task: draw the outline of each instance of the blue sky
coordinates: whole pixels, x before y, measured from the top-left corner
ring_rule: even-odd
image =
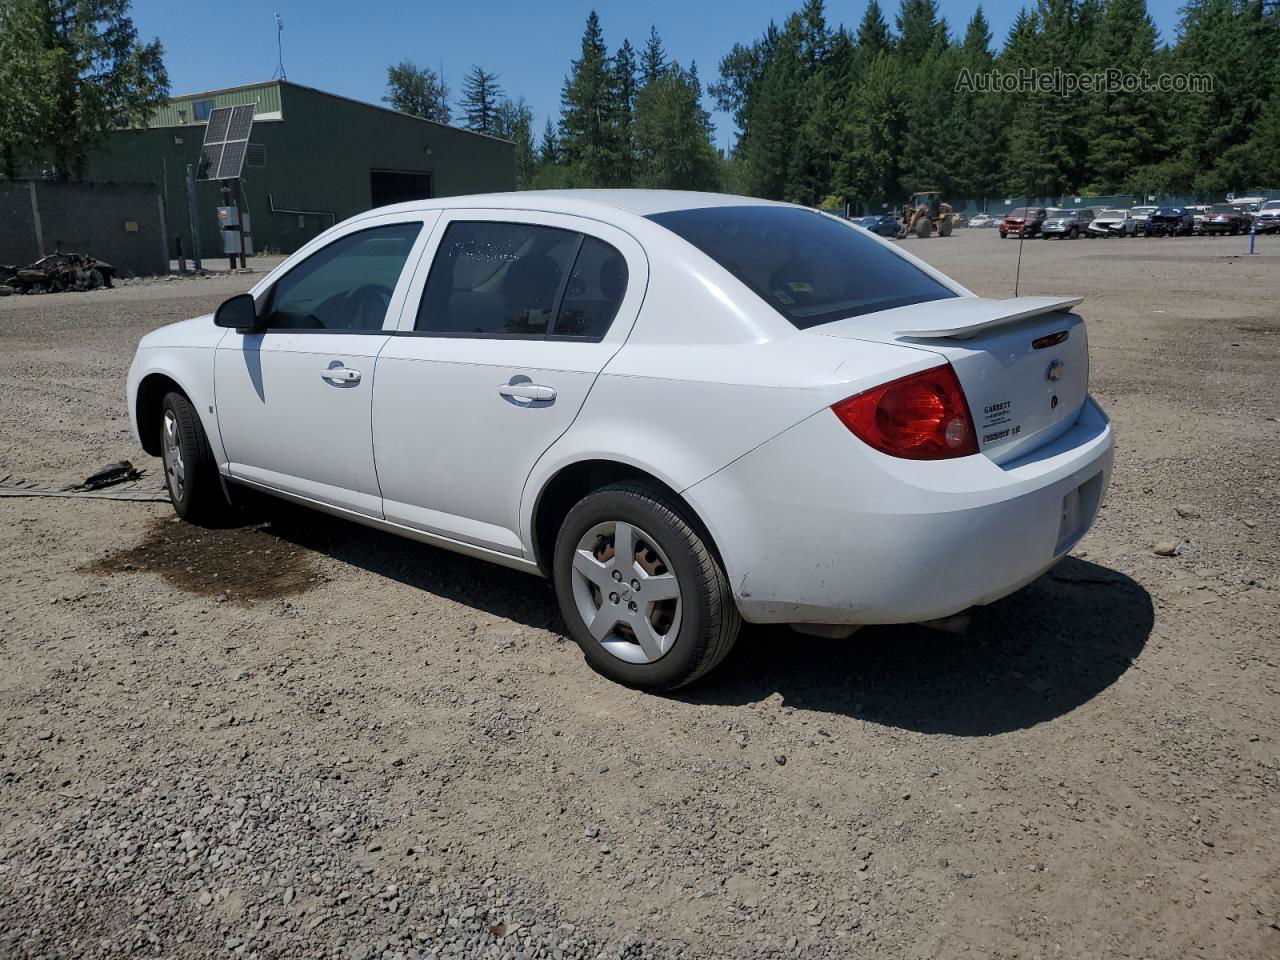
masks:
[[[276,66],[275,10],[284,19],[284,58],[289,80],[376,103],[385,92],[386,66],[407,59],[444,71],[456,98],[464,74],[474,63],[498,74],[507,95],[524,95],[534,111],[539,131],[547,114],[558,114],[560,93],[570,60],[577,56],[586,16],[593,7],[598,11],[611,52],[627,37],[640,48],[652,24],[658,28],[669,55],[686,64],[696,60],[705,85],[716,77],[719,59],[736,42],[747,42],[762,33],[771,18],[781,22],[803,0],[648,0],[644,2],[545,0],[467,2],[428,0],[369,0],[356,4],[334,0],[222,0],[209,3],[176,3],[171,0],[134,0],[133,17],[142,37],[162,40],[173,93],[180,94],[269,79]],[[999,43],[1023,0],[988,0],[982,4]],[[1149,10],[1166,41],[1173,41],[1181,0],[1148,0]],[[865,11],[866,0],[828,0],[828,20],[855,26]],[[940,0],[940,7],[954,33],[962,31],[976,6],[976,0]],[[715,113],[718,146],[728,146],[733,136],[729,117]],[[890,23],[898,0],[880,0]]]

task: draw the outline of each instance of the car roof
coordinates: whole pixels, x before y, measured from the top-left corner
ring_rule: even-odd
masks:
[[[417,200],[375,209],[378,214],[462,208],[483,208],[557,212],[586,215],[617,211],[643,216],[671,211],[723,206],[767,205],[787,207],[792,205],[756,198],[717,193],[671,190],[613,189],[518,191]]]

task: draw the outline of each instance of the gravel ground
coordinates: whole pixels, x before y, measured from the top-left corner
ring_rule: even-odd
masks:
[[[720,671],[674,698],[637,694],[596,678],[562,630],[549,586],[535,579],[280,505],[245,527],[202,532],[175,522],[164,504],[0,498],[8,551],[0,588],[0,957],[728,957],[1271,958],[1280,955],[1279,520],[1275,508],[1280,462],[1280,242],[1264,237],[1263,256],[1243,257],[1246,240],[1027,241],[1020,292],[1087,295],[1095,392],[1115,419],[1121,444],[1113,486],[1096,528],[1071,557],[1026,589],[976,614],[966,637],[907,627],[869,629],[840,642],[751,627]],[[129,285],[113,291],[0,299],[0,475],[69,483],[120,457],[157,470],[130,438],[121,392],[135,340],[156,325],[208,310],[253,279],[238,275]],[[1011,295],[1017,244],[977,229],[908,246],[982,294]]]

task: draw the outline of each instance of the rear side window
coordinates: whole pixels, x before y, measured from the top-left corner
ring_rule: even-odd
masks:
[[[686,240],[732,273],[800,330],[836,320],[956,296],[952,290],[873,238],[823,214],[798,208],[755,206],[726,206],[652,214],[650,218]]]
[[[628,275],[625,260],[617,250],[596,238],[586,237],[574,265],[554,329],[555,337],[578,337],[596,339],[602,338],[615,317],[626,289]]]
[[[555,338],[597,340],[603,337],[616,314],[627,285],[627,269],[621,253],[604,242],[574,231],[532,224],[459,221],[448,226],[431,268],[415,324],[415,331],[443,336]]]
[[[378,331],[382,328],[394,289],[422,224],[413,222],[371,228],[341,237],[313,254],[282,277],[273,287],[266,326],[272,329],[306,329]]]

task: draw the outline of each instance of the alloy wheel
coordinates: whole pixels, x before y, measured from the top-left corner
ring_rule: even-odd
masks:
[[[171,410],[165,410],[163,421],[163,462],[171,496],[176,501],[182,499],[185,491],[185,464],[183,458],[177,418]]]
[[[682,612],[681,589],[676,573],[654,538],[635,525],[621,521],[610,521],[594,525],[581,537],[574,552],[572,566],[572,587],[575,604],[589,633],[610,654],[625,662],[638,664],[653,663],[669,652],[679,634]]]

